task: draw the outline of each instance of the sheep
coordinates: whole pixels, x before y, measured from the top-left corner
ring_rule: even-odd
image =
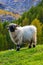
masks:
[[[13,43],[16,44],[16,50],[19,51],[20,50],[20,46],[22,43],[26,43],[27,42],[28,43],[28,47],[31,48],[33,44],[33,47],[35,47],[37,42],[37,29],[34,25],[30,25],[24,26],[23,27],[16,25],[18,24],[11,23],[7,26],[9,33],[10,37]]]

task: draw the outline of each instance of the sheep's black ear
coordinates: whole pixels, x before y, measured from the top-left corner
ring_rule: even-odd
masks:
[[[12,25],[13,28],[16,29],[17,25]]]
[[[14,28],[19,27],[19,25],[15,24],[17,25],[13,25]]]

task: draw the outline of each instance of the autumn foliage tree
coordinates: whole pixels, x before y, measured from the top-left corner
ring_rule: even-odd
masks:
[[[34,19],[31,23],[31,25],[35,25],[37,28],[37,39],[38,43],[42,43],[41,42],[42,37],[41,39],[42,31],[42,25],[40,21],[36,18],[37,19]]]

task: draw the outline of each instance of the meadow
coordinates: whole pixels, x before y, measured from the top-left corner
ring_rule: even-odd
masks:
[[[21,48],[20,51],[16,51],[15,49],[3,51],[0,52],[0,65],[43,65],[43,45],[38,45],[34,48],[28,49],[28,47]]]

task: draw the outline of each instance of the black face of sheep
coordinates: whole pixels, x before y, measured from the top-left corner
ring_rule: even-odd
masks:
[[[9,29],[11,32],[14,32],[16,28],[15,26],[10,26]]]
[[[11,24],[13,25],[9,25],[8,24],[7,29],[11,31],[9,32],[14,32],[16,29],[17,25],[15,24],[16,25]]]

